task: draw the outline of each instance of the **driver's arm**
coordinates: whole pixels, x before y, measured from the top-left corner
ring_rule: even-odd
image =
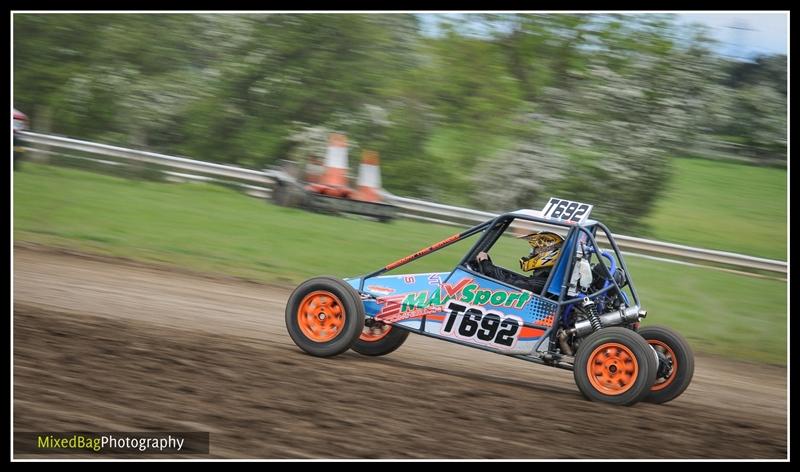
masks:
[[[518,287],[536,293],[540,293],[547,279],[549,271],[544,269],[538,273],[528,277],[523,276],[493,264],[490,259],[487,253],[481,251],[476,257],[476,261],[478,261],[480,273],[492,278]]]
[[[508,280],[509,276],[503,268],[494,265],[486,252],[480,251],[476,257],[479,267],[480,272],[485,275],[492,278],[503,281]]]

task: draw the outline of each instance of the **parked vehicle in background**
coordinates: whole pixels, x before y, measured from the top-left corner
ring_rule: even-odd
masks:
[[[17,169],[19,160],[24,156],[25,148],[25,144],[24,140],[19,133],[21,131],[25,131],[29,129],[29,120],[26,114],[15,109],[14,108],[12,117],[13,119],[13,147],[14,149],[13,160],[14,169]]]
[[[356,186],[351,186],[348,175],[349,169],[347,140],[344,135],[335,133],[330,135],[328,148],[324,160],[314,155],[305,165],[305,169],[298,167],[298,163],[284,160],[277,170],[275,187],[272,192],[272,199],[277,205],[308,209],[314,211],[331,214],[347,213],[371,217],[382,222],[388,222],[396,217],[397,207],[385,202],[381,194],[381,187],[378,152],[365,150],[361,162]]]

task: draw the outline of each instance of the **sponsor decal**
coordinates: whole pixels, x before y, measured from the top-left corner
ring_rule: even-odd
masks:
[[[430,314],[438,313],[442,310],[442,306],[428,306],[403,310],[403,304],[404,294],[376,298],[377,303],[382,306],[378,314],[374,318],[387,323],[395,323],[407,319],[415,318]]]
[[[381,286],[375,285],[371,285],[366,287],[368,291],[378,293],[386,294],[390,294],[395,292],[395,289],[388,287]]]
[[[442,307],[452,300],[476,306],[491,305],[502,307],[521,309],[530,301],[531,293],[523,291],[518,292],[503,289],[493,290],[479,288],[472,278],[465,278],[455,283],[443,283],[438,287],[432,290],[425,290],[377,298],[376,300],[382,307],[376,318],[384,321],[413,318],[442,311]]]
[[[519,309],[524,307],[530,299],[531,293],[526,291],[520,292],[501,289],[493,291],[485,289],[479,290],[477,284],[470,284],[464,287],[462,298],[459,300],[466,303],[476,305],[485,305],[489,304],[493,305]]]

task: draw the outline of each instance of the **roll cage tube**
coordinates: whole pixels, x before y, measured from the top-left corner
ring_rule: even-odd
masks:
[[[476,243],[466,254],[458,264],[460,266],[466,266],[468,262],[474,259],[479,252],[489,250],[506,230],[513,220],[513,218],[505,218],[505,214],[490,221],[488,225],[490,228],[486,235],[478,241]]]
[[[617,283],[609,269],[603,260],[602,254],[594,236],[586,227],[578,226],[573,231],[587,235],[589,242],[598,256],[598,263],[602,265],[610,275],[610,280],[611,284],[607,284],[601,289],[587,295],[570,299],[566,299],[568,289],[575,263],[577,251],[574,245],[571,252],[565,275],[563,279],[558,302],[561,306],[571,304],[580,301],[585,297],[594,298],[615,288],[620,293],[624,295],[621,288]],[[620,264],[628,279],[628,285],[633,296],[635,305],[640,305],[639,299],[634,286],[632,280],[629,276],[627,268],[618,247],[605,226],[598,222],[594,224],[601,229],[602,229],[611,245]],[[575,246],[581,242],[576,240]],[[572,236],[572,230],[568,236]]]
[[[386,272],[407,264],[419,258],[432,253],[479,232],[484,230],[488,226],[496,220],[490,220],[485,222],[433,244],[418,251],[395,261],[371,273],[362,276],[359,283],[359,291],[363,291],[364,282],[368,279],[380,275]]]
[[[611,246],[621,267],[624,272],[632,295],[634,299],[634,304],[641,306],[632,278],[620,250],[612,236],[609,230],[604,224],[597,222],[596,226],[603,230],[609,243]],[[613,280],[613,273],[612,278]]]
[[[565,313],[571,310],[575,303],[586,297],[593,298],[616,288],[618,292],[624,294],[611,273],[611,284],[593,293],[580,297],[565,300],[576,261],[577,247],[581,240],[577,240],[569,246],[573,249],[569,255],[569,260],[562,278],[558,301],[559,321],[551,326],[541,337],[534,347],[532,352],[537,352],[545,341],[549,342],[548,351],[553,351],[555,340],[553,334],[559,325],[564,322]],[[590,228],[579,226],[571,227],[565,238],[565,244],[570,243],[570,238],[581,233],[586,234],[591,245],[598,255],[598,261],[608,272],[608,268],[600,255],[600,249],[594,236],[598,227],[602,229],[611,245],[627,277],[628,272],[618,247],[612,238],[606,226],[596,221]],[[632,281],[628,276],[628,283],[636,305],[640,304]],[[554,268],[549,275],[542,293],[547,293],[555,273]],[[566,254],[562,252],[555,264],[555,268]]]

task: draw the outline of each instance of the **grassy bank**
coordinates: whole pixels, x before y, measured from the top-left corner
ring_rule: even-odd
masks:
[[[650,237],[660,240],[781,260],[787,260],[787,172],[783,170],[697,159],[674,159],[674,174],[664,194],[649,217],[645,221],[650,227]]]

